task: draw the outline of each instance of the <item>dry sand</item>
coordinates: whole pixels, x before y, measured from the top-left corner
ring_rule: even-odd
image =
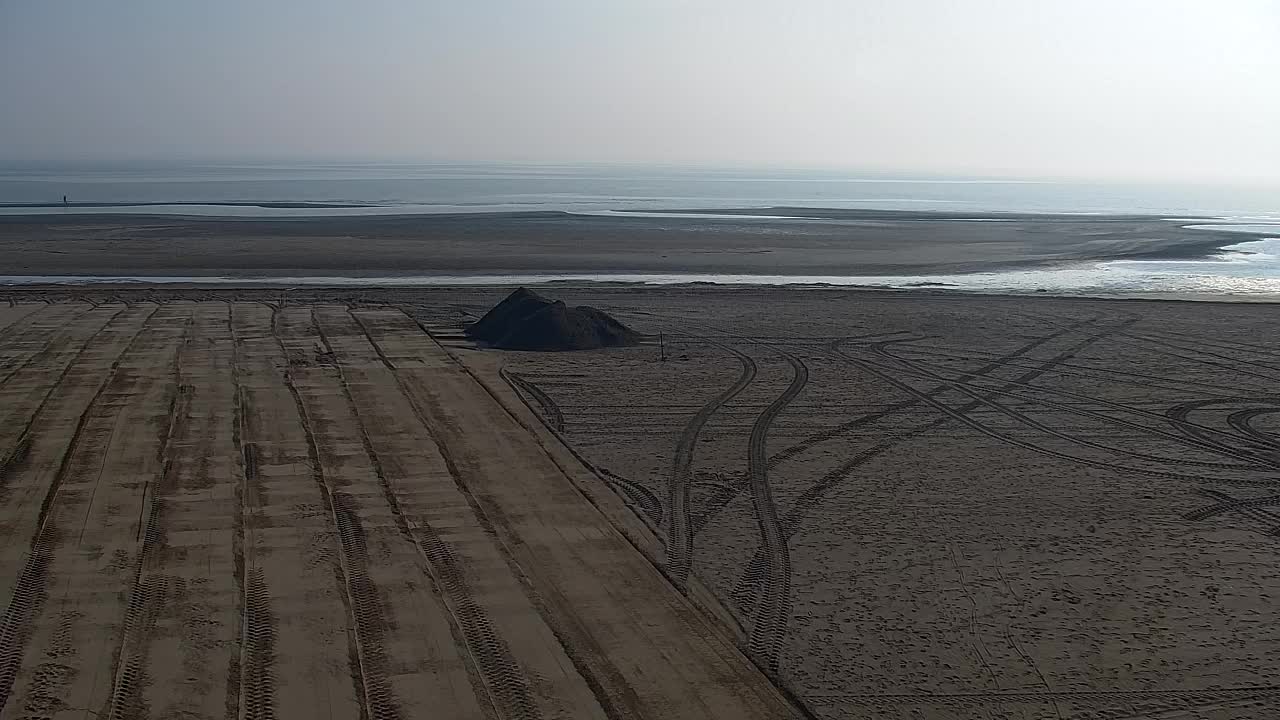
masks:
[[[791,711],[766,677],[822,719],[1249,720],[1280,716],[1280,579],[1274,571],[1280,522],[1280,344],[1276,306],[964,296],[834,290],[558,287],[549,295],[604,309],[663,344],[573,353],[477,351],[459,331],[510,289],[350,290],[44,289],[15,293],[15,306],[0,305],[0,432],[3,553],[9,605],[0,630],[0,717],[52,716],[57,709],[83,708],[117,717],[268,717],[521,717],[783,717]]]
[[[722,629],[672,586],[583,493],[593,481],[512,397],[493,394],[396,308],[235,302],[70,302],[0,306],[0,603],[0,718],[625,718],[769,718],[799,716]]]
[[[969,297],[812,290],[565,290],[559,296],[604,308],[643,332],[665,332],[667,361],[656,345],[573,354],[463,353],[473,364],[499,363],[533,408],[609,480],[664,542],[656,557],[675,582],[705,582],[739,627],[741,645],[819,718],[1251,719],[1280,716],[1280,581],[1274,571],[1280,506],[1280,346],[1276,306]],[[452,295],[454,306],[423,305],[443,326],[462,308],[478,313],[492,294]]]

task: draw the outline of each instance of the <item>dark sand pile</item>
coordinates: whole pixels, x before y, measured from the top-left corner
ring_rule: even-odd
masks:
[[[579,350],[635,344],[641,336],[603,311],[587,306],[568,307],[563,301],[551,301],[526,288],[519,288],[465,330],[467,335],[495,347],[504,349],[552,351]]]

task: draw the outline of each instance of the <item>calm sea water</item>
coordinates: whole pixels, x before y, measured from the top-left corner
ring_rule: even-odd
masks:
[[[1151,214],[1169,217],[1215,217],[1242,230],[1269,235],[1274,227],[1276,238],[1241,238],[1245,242],[1202,260],[1092,263],[1057,269],[943,276],[863,277],[732,276],[728,275],[517,276],[393,278],[257,278],[255,282],[275,284],[364,284],[533,283],[543,281],[705,282],[771,284],[814,283],[900,287],[932,287],[971,291],[1280,301],[1280,188],[1099,184],[991,178],[953,178],[824,172],[715,170],[589,166],[397,164],[300,164],[36,169],[0,169],[0,214],[154,213],[259,217],[557,210],[589,214],[658,213],[676,209],[761,208],[760,220],[774,220],[764,208],[783,206],[969,212]],[[1,283],[109,280],[105,278],[47,278],[0,276]],[[195,280],[191,278],[147,278],[147,282]],[[60,206],[65,194],[72,206]]]
[[[213,165],[177,167],[0,169],[0,204],[60,203],[64,194],[73,203],[183,203],[178,207],[149,207],[146,211],[251,216],[562,210],[580,212],[790,206],[911,210],[1183,214],[1280,220],[1280,188],[1105,184],[825,172],[700,170],[624,167],[523,165],[300,164],[296,165]],[[355,205],[349,208],[221,206],[217,203],[306,203]],[[55,207],[43,211],[65,213],[83,210]],[[34,212],[32,208],[10,208],[0,212]],[[112,208],[116,211],[138,212],[138,208]]]

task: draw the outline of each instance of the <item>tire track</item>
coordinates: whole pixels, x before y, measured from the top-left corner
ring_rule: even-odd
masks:
[[[988,659],[991,655],[990,651],[978,630],[978,605],[965,580],[964,572],[958,560],[954,546],[948,542],[947,547],[952,564],[959,580],[961,590],[970,607],[968,630],[971,646],[980,663],[989,675],[995,688],[1000,689],[999,679]]]
[[[483,680],[491,704],[502,717],[523,720],[536,720],[542,716],[529,691],[530,681],[512,655],[506,642],[494,627],[486,611],[475,600],[464,571],[448,546],[430,525],[423,524],[415,539],[433,571],[432,576],[440,587],[463,637],[472,661]]]
[[[405,529],[424,558],[467,651],[471,663],[495,712],[501,717],[516,720],[539,720],[542,715],[530,691],[531,681],[514,657],[507,643],[495,627],[486,610],[475,599],[465,571],[449,546],[428,522],[415,522],[417,532],[410,532],[406,523]],[[457,484],[462,487],[453,462],[445,452],[442,444],[394,366],[361,318],[348,308],[348,313],[394,379],[418,421],[439,447],[447,468]],[[404,521],[397,498],[395,502],[397,523]]]
[[[1193,423],[1187,419],[1192,411],[1215,405],[1232,404],[1232,400],[1215,398],[1189,401],[1177,404],[1165,410],[1164,415],[1175,429],[1190,438],[1207,444],[1216,445],[1228,450],[1232,448],[1209,437],[1210,431],[1237,440],[1242,438],[1216,429],[1210,429],[1198,423]],[[1257,453],[1260,462],[1275,466],[1280,464],[1269,450],[1252,450],[1245,448],[1241,452]],[[1261,444],[1244,437],[1245,442],[1254,445]]]
[[[1244,499],[1236,498],[1226,493],[1209,489],[1198,489],[1197,494],[1219,500],[1216,504],[1184,514],[1184,519],[1195,521],[1202,521],[1214,516],[1230,512],[1238,512],[1261,522],[1268,530],[1268,534],[1275,535],[1280,533],[1280,519],[1264,508],[1280,506],[1280,494]]]
[[[1053,408],[1162,437],[1171,441],[1247,461],[1254,467],[1261,462],[1270,469],[1276,467],[1276,463],[1268,459],[1260,458],[1246,450],[1229,446],[1217,441],[1177,436],[1171,433],[1115,418],[1092,411],[1011,391],[1012,387],[1022,387],[1030,390],[1063,396],[1168,423],[1171,419],[1169,410],[1162,414],[1109,401],[1104,399],[1063,390],[1032,385],[1026,382],[1010,381],[1007,386],[997,389],[981,388],[977,389]],[[962,384],[949,380],[915,361],[895,356],[880,348],[871,349],[880,356],[906,366],[908,374],[922,375],[949,384],[952,389],[971,395],[975,391],[968,383]],[[1181,417],[1186,413],[1174,413],[1173,422],[1180,423],[1199,433],[1213,433],[1236,441],[1240,439],[1238,435],[1218,429],[1189,422]],[[1219,463],[1179,460],[1178,463],[1237,469],[1248,469],[1244,466]],[[1219,398],[1183,404],[1190,407],[1222,402]],[[899,368],[879,367],[888,371],[903,372]],[[1162,458],[1161,462],[1172,462]]]
[[[848,431],[879,420],[886,416],[917,405],[919,401],[914,398],[893,405],[878,413],[860,417],[826,431],[811,436],[770,458],[771,468],[815,445],[834,438]],[[1081,321],[1033,340],[1000,357],[960,376],[960,382],[987,375],[1002,367],[1005,361],[1019,358],[1041,346],[1054,340],[1070,332],[1097,322],[1099,316],[1087,320]],[[932,397],[945,392],[948,388],[941,386],[928,391]],[[856,338],[842,338],[846,342]],[[888,342],[903,342],[906,340],[896,340]]]
[[[741,365],[740,373],[733,384],[704,404],[689,420],[682,430],[676,448],[668,491],[669,521],[666,542],[668,576],[681,592],[686,592],[688,578],[691,570],[693,549],[693,534],[690,518],[692,470],[696,445],[703,428],[714,413],[744,390],[755,379],[757,367],[753,359],[746,354],[722,344],[713,342],[712,344],[735,356]]]
[[[151,504],[144,521],[139,523],[139,539],[141,546],[136,561],[121,631],[121,637],[112,657],[113,680],[107,715],[112,720],[143,720],[147,717],[141,692],[146,683],[145,664],[149,656],[150,636],[168,589],[169,579],[162,576],[148,576],[147,568],[159,546],[163,544],[164,499],[175,483],[171,449],[173,438],[179,434],[188,414],[190,394],[183,384],[182,355],[189,345],[194,317],[188,316],[182,344],[174,356],[172,376],[174,391],[170,400],[166,426],[157,453],[162,466],[154,484],[148,479],[143,488],[143,508],[150,492]]]
[[[5,373],[0,379],[0,386],[4,385],[8,380],[31,364],[37,358],[44,357],[50,346],[72,324],[91,312],[95,307],[64,319],[62,310],[64,306],[59,305],[53,320],[60,323],[51,329],[40,327],[26,327],[40,311],[32,311],[18,320],[25,326],[15,336],[13,324],[3,328],[7,345],[25,342],[32,338],[44,341],[38,350],[26,353],[26,357],[15,363],[16,358],[9,358],[0,368]],[[17,357],[22,357],[21,352]]]
[[[354,646],[351,653],[351,674],[365,717],[371,720],[396,720],[400,715],[387,677],[382,640],[382,629],[386,624],[380,613],[381,605],[376,588],[366,572],[368,558],[363,529],[348,497],[343,493],[334,491],[323,469],[312,420],[288,368],[283,371],[284,382],[293,398],[306,441],[311,474],[323,499],[338,537],[338,563],[335,569],[345,593],[348,621]],[[278,329],[279,310],[272,310],[271,333],[286,358],[290,357]]]
[[[876,423],[892,415],[920,404],[921,399],[912,397],[889,406],[882,410],[860,416],[834,427],[809,436],[769,458],[768,465],[771,470],[781,463],[823,442],[834,439],[853,430]],[[744,473],[723,486],[703,502],[705,509],[690,518],[690,535],[695,538],[710,521],[750,486]],[[1096,317],[1060,329],[1048,335],[1034,339],[1001,357],[965,374],[969,378],[984,376],[1002,367],[1005,360],[1017,358],[1071,331],[1096,322]],[[933,397],[946,391],[946,387],[939,386],[928,391],[929,396]],[[847,338],[843,340],[872,338],[894,333],[879,333],[874,335]]]
[[[1017,410],[983,396],[967,384],[952,383],[941,376],[909,361],[902,360],[878,348],[872,348],[873,353],[906,366],[908,374],[922,375],[932,380],[947,383],[950,388],[976,399],[996,411],[1046,434],[1079,445],[1161,464],[1186,465],[1231,470],[1258,470],[1256,457],[1231,449],[1222,449],[1220,445],[1207,447],[1202,443],[1178,435],[1088,410],[1002,389],[983,389],[989,394],[1002,395],[1056,409],[1067,413],[1088,417],[1105,423],[1117,425],[1151,435],[1155,435],[1186,446],[1252,461],[1249,465],[1170,458],[1108,446],[1085,439],[1074,437],[1053,429]],[[1080,396],[1102,405],[1112,405],[1136,414],[1157,415],[1145,411],[1086,396]],[[885,371],[892,372],[898,369],[876,365]],[[1274,469],[1274,465],[1268,464],[1267,469]]]
[[[1114,369],[1073,363],[1062,363],[1059,373],[1066,376],[1082,377],[1088,379],[1105,379],[1112,382],[1137,387],[1185,392],[1189,388],[1207,395],[1215,395],[1225,399],[1239,399],[1240,388],[1192,380],[1178,379]],[[970,360],[976,356],[994,356],[994,354],[970,349],[959,351],[932,346],[914,345],[909,350],[914,353],[950,360]],[[1014,358],[995,362],[1014,367],[1028,367],[1027,363],[1035,363],[1033,358]]]
[[[783,527],[788,540],[800,531],[809,514],[824,501],[826,494],[844,482],[858,467],[909,440],[923,435],[947,423],[953,418],[944,416],[919,427],[892,435],[873,446],[854,455],[849,460],[825,474],[802,492],[783,519]],[[1083,349],[1108,337],[1112,331],[1104,330],[1088,336],[1052,358],[1040,362],[1039,366],[1012,380],[1007,380],[1006,384],[1029,382],[1057,368],[1061,362]],[[758,549],[732,591],[732,597],[741,604],[755,592],[765,564],[763,553]],[[956,410],[961,414],[970,413],[982,403],[974,399]],[[838,347],[838,340],[832,347]]]
[[[1154,331],[1147,331],[1157,336],[1171,337],[1178,339],[1234,352],[1247,352],[1275,357],[1280,356],[1280,349],[1221,339],[1208,339],[1188,333],[1165,330],[1158,330]]]
[[[3,498],[3,490],[12,474],[24,464],[30,449],[33,438],[29,431],[30,423],[22,432],[14,448],[0,463],[0,498]],[[40,411],[37,409],[37,416]]]
[[[629,498],[635,506],[639,508],[644,517],[648,519],[653,528],[661,527],[664,517],[663,506],[657,495],[639,483],[602,468],[597,468],[598,472],[614,490]]]
[[[1084,403],[1100,405],[1124,412],[1154,419],[1173,426],[1200,447],[1242,459],[1274,465],[1273,461],[1253,454],[1249,449],[1236,448],[1217,440],[1210,439],[1208,435],[1217,435],[1227,440],[1239,441],[1240,437],[1234,433],[1192,422],[1185,418],[1191,409],[1208,405],[1252,401],[1248,398],[1232,397],[1218,397],[1187,402],[1167,410],[1162,414],[1062,389],[1045,387],[1022,382],[1011,382],[1001,389],[1003,394],[1015,387],[1023,387],[1029,390],[1051,394],[1078,400]],[[926,361],[891,355],[892,359],[903,364],[914,363],[918,366],[927,365]],[[1022,395],[1013,395],[1017,398],[1043,404],[1050,402]],[[1068,363],[1059,363],[1056,368],[1064,367]],[[1059,374],[1072,374],[1059,370]],[[969,378],[969,383],[978,378]],[[1173,437],[1165,433],[1160,433],[1167,437]]]
[[[563,434],[565,430],[565,421],[563,413],[555,401],[536,385],[521,375],[501,369],[499,373],[519,390],[524,392],[535,401],[541,409],[541,415],[546,419],[548,424],[557,432]]]
[[[1146,700],[1158,697],[1243,699],[1247,697],[1271,697],[1280,696],[1280,686],[1261,686],[1196,689],[1180,689],[1072,691],[1037,692],[941,693],[862,694],[825,694],[811,695],[807,699],[818,702],[881,703],[901,704],[914,703],[939,703],[1048,702],[1054,699],[1070,700]]]
[[[234,556],[237,583],[240,594],[239,603],[240,640],[239,655],[231,660],[228,675],[228,696],[229,716],[246,720],[275,720],[274,651],[276,621],[271,612],[270,599],[263,571],[256,567],[252,521],[258,506],[258,478],[255,445],[246,441],[249,398],[240,378],[239,340],[235,331],[233,306],[228,302],[228,328],[231,338],[231,373],[234,390],[232,439],[240,454],[241,481],[236,491],[238,512],[235,517]]]
[[[1238,432],[1271,448],[1280,450],[1280,438],[1257,429],[1252,424],[1253,419],[1259,416],[1276,414],[1280,413],[1280,408],[1257,408],[1233,412],[1227,418],[1227,423]]]
[[[275,657],[274,649],[276,623],[270,609],[270,596],[262,569],[254,567],[249,573],[245,583],[242,645],[243,669],[241,685],[242,690],[240,706],[247,720],[272,720],[275,716],[275,699],[273,665]]]
[[[1280,381],[1278,377],[1248,370],[1238,366],[1242,364],[1256,366],[1276,372],[1276,368],[1267,365],[1225,356],[1193,346],[1192,347],[1182,346],[1154,337],[1127,332],[1117,333],[1117,340],[1128,345],[1153,350],[1152,346],[1165,349],[1154,349],[1154,352],[1195,363],[1228,370],[1238,374],[1254,377],[1273,383]],[[1231,364],[1189,356],[1173,351],[1194,352],[1224,361]],[[1041,317],[1041,322],[1052,322]]]
[[[1176,350],[1194,352],[1231,363],[1237,367],[1231,368],[1238,372],[1242,372],[1275,382],[1280,379],[1272,375],[1265,375],[1240,369],[1238,366],[1242,364],[1275,373],[1280,372],[1280,368],[1253,360],[1231,357],[1204,348],[1204,343],[1197,341],[1188,346],[1182,345],[1155,337],[1126,333],[1128,337]]]
[[[642,520],[647,521],[656,534],[662,523],[664,512],[662,504],[654,493],[639,483],[602,468],[597,467],[579,458],[590,470],[599,476],[602,481],[635,507],[633,511],[638,510]],[[543,425],[553,432],[557,432],[548,423],[547,418],[538,412],[520,386],[514,382],[505,369],[499,369],[498,374],[513,390],[516,396],[526,407],[530,409]]]
[[[5,341],[0,344],[0,350],[8,346],[15,336],[21,337],[28,332],[34,315],[38,314],[40,309],[48,306],[43,306],[39,308],[28,308],[26,313],[12,320],[7,324],[0,326],[0,337],[5,337]],[[8,308],[15,308],[17,304],[11,295],[6,298]]]
[[[387,678],[383,631],[387,624],[381,613],[382,605],[377,587],[368,574],[369,559],[365,531],[358,514],[355,501],[343,491],[332,491],[329,501],[332,505],[331,509],[338,531],[341,553],[346,565],[345,578],[351,603],[350,610],[354,616],[360,669],[365,695],[365,704],[370,720],[396,720],[401,717],[392,688]]]
[[[46,582],[59,532],[52,524],[52,509],[69,471],[72,459],[82,439],[85,427],[103,394],[116,378],[123,360],[131,352],[157,310],[158,305],[147,316],[134,334],[113,361],[79,417],[41,504],[37,518],[37,528],[31,539],[27,560],[15,584],[13,594],[0,622],[0,711],[7,704],[22,661],[30,634],[30,624],[46,600]]]
[[[74,354],[63,366],[52,383],[48,387],[20,433],[14,447],[0,464],[0,501],[5,501],[7,482],[12,473],[18,470],[24,463],[33,441],[32,428],[43,412],[50,398],[61,385],[71,370],[81,358],[85,351],[124,309],[115,312],[95,331],[83,342]]]
[[[799,395],[808,382],[809,370],[803,362],[789,353],[778,350],[792,367],[794,375],[790,384],[758,417],[751,431],[748,449],[748,468],[753,502],[765,558],[760,597],[755,606],[752,625],[748,640],[748,651],[768,674],[776,678],[779,674],[783,635],[789,619],[791,568],[787,540],[781,526],[769,483],[766,444],[769,427],[786,406]]]
[[[1040,447],[1014,438],[992,429],[975,421],[954,409],[931,398],[924,398],[924,393],[906,384],[872,364],[850,356],[836,348],[835,355],[873,374],[906,393],[920,397],[936,409],[984,435],[1005,443],[1036,453],[1078,464],[1102,468],[1107,470],[1195,483],[1213,482],[1251,486],[1273,487],[1280,485],[1280,481],[1274,481],[1213,478],[1124,466],[1109,462],[1093,460]]]

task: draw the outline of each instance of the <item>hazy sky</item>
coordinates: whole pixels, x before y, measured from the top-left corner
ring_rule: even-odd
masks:
[[[837,168],[1075,177],[1280,182],[1280,0],[1061,0],[376,0],[0,0],[0,162],[138,159],[343,159],[580,161]]]

